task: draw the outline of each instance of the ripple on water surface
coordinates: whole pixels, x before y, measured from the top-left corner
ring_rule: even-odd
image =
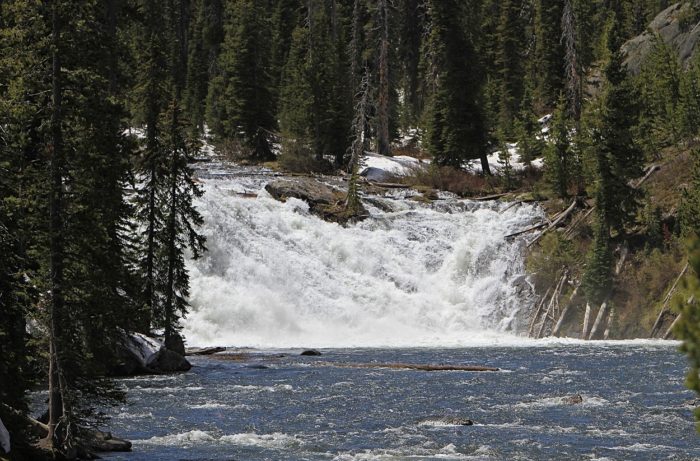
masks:
[[[134,453],[109,455],[107,459],[134,460],[412,460],[470,459],[475,460],[510,460],[595,459],[656,461],[660,459],[681,460],[700,459],[700,440],[695,433],[690,401],[693,395],[684,389],[677,378],[685,372],[685,360],[672,345],[574,345],[527,348],[481,348],[434,350],[327,350],[322,357],[307,359],[296,356],[297,351],[256,354],[251,360],[257,363],[275,362],[275,368],[259,369],[247,368],[245,363],[195,357],[192,371],[169,380],[154,379],[122,380],[122,385],[128,389],[128,404],[114,411],[110,427],[115,434],[134,440]],[[427,372],[418,370],[370,369],[332,365],[366,363],[477,363],[508,369],[510,373]],[[548,384],[539,382],[543,374],[555,378]],[[447,424],[472,419],[475,425]]]

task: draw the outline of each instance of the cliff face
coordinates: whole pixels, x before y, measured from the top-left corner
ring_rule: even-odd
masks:
[[[694,54],[700,37],[700,24],[698,20],[697,7],[692,6],[690,2],[679,2],[669,7],[659,14],[650,24],[647,31],[625,43],[622,48],[626,55],[625,63],[631,73],[635,75],[639,73],[643,61],[653,48],[654,39],[657,35],[666,43],[676,50],[683,66],[687,66]]]

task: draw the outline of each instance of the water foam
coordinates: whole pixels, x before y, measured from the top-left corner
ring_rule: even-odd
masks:
[[[205,196],[196,203],[204,217],[208,251],[201,260],[187,262],[191,273],[191,313],[184,323],[184,332],[190,344],[267,347],[374,347],[453,346],[510,341],[513,332],[522,329],[520,315],[528,308],[521,242],[505,242],[504,235],[527,226],[542,213],[528,204],[503,211],[506,205],[444,199],[431,206],[394,198],[375,198],[386,212],[372,206],[372,217],[357,225],[344,227],[321,220],[309,214],[306,203],[293,199],[284,204],[271,199],[263,189],[264,181],[251,176],[220,175],[225,179],[205,179]],[[239,196],[240,191],[258,191],[258,198]]]

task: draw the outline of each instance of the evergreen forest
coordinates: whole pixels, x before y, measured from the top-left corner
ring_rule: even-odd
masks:
[[[427,170],[407,179],[411,186],[449,190],[463,197],[506,195],[519,201],[539,201],[554,216],[571,205],[578,215],[564,232],[543,232],[527,259],[540,292],[556,286],[563,274],[575,282],[559,291],[617,315],[609,322],[652,323],[660,309],[681,315],[674,328],[694,366],[688,383],[699,392],[700,344],[698,294],[700,203],[700,50],[683,56],[659,34],[652,35],[650,51],[633,63],[629,41],[645,33],[656,16],[675,3],[663,0],[0,0],[0,417],[14,441],[8,459],[80,458],[87,428],[109,425],[101,409],[125,400],[110,368],[128,331],[161,338],[167,347],[184,352],[181,319],[188,314],[190,282],[186,261],[204,255],[208,245],[200,229],[203,219],[194,204],[203,192],[191,165],[207,155],[206,144],[229,160],[299,174],[340,175],[351,179],[344,210],[350,217],[362,212],[358,194],[363,155],[412,156],[431,162]],[[30,390],[47,389],[44,432],[37,433],[28,419]],[[682,32],[700,24],[700,3],[682,1],[676,19]],[[684,280],[674,301],[657,304],[681,270]],[[624,307],[641,299],[653,300],[649,313]],[[647,272],[624,273],[627,251],[632,261]],[[522,169],[515,168],[508,149],[517,149]],[[651,192],[640,186],[648,178],[658,181]],[[678,191],[672,198],[662,195],[665,189]],[[633,326],[618,336],[637,334]]]

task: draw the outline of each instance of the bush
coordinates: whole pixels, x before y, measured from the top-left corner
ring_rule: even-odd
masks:
[[[485,192],[492,192],[493,188],[487,178],[479,175],[447,166],[439,166],[436,164],[432,164],[426,168],[416,168],[413,174],[402,179],[403,182],[414,187],[427,187],[451,192],[463,197],[467,197],[481,195]]]
[[[278,158],[279,165],[284,170],[297,173],[309,173],[313,172],[328,173],[332,172],[333,167],[327,160],[318,160],[310,146],[302,142],[291,140],[285,140],[282,145],[282,151]]]

